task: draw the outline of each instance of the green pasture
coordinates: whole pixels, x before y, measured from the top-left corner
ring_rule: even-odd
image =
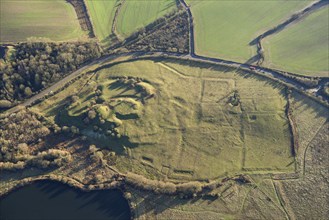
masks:
[[[311,3],[308,1],[287,1],[278,0],[274,1],[239,1],[238,3],[235,1],[187,1],[191,6],[195,30],[195,44],[196,53],[201,55],[233,60],[241,62],[245,62],[256,55],[256,47],[248,44],[255,38],[267,30],[275,26],[289,17],[295,12]]]
[[[119,0],[87,0],[86,3],[87,8],[92,21],[93,26],[95,31],[95,33],[100,42],[106,45],[110,43],[110,36],[112,33],[112,26],[115,13],[115,11],[119,2]]]
[[[117,166],[122,172],[130,171],[154,178],[165,177],[171,179],[194,180],[221,177],[245,172],[249,173],[294,171],[294,159],[290,151],[290,133],[285,112],[286,99],[284,93],[285,88],[262,78],[231,70],[225,70],[217,66],[171,60],[164,60],[160,62],[148,60],[118,64],[108,68],[98,71],[95,78],[84,86],[78,94],[79,100],[69,105],[59,104],[68,96],[74,94],[74,87],[82,85],[83,78],[70,86],[65,90],[37,105],[33,109],[39,112],[63,125],[69,126],[73,124],[79,127],[81,132],[100,147],[106,147],[117,152],[118,157]],[[155,95],[147,99],[133,87],[119,81],[125,77],[142,80],[145,91],[152,91]],[[114,139],[91,130],[95,124],[105,132],[114,120],[119,120],[115,131],[121,134],[121,139]],[[103,125],[97,118],[87,125],[81,123],[92,105],[92,99],[99,119],[106,119]],[[232,96],[238,97],[239,101],[231,105]],[[55,110],[52,106],[57,106]]]
[[[0,42],[15,42],[26,41],[29,37],[47,38],[51,40],[58,41],[76,40],[81,38],[85,38],[86,34],[81,29],[74,9],[70,4],[63,0],[49,1],[33,1],[29,0],[25,1],[13,0],[0,0],[0,7],[1,13],[0,22]]]
[[[326,7],[308,16],[303,20],[291,25],[284,30],[276,34],[265,39],[263,44],[265,51],[265,64],[269,67],[287,71],[302,75],[313,76],[318,76],[329,77],[329,66],[328,62],[329,58],[329,11],[328,7]]]
[[[177,9],[176,2],[175,0],[155,0],[151,1],[147,0],[126,0],[124,3],[118,16],[117,25],[117,30],[120,35],[127,37],[134,32],[143,27],[151,23],[157,19],[174,10]]]

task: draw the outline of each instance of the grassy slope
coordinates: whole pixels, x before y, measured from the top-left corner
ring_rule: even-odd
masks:
[[[190,1],[195,27],[196,51],[199,54],[214,57],[219,57],[244,62],[256,54],[256,48],[249,46],[249,42],[268,29],[274,26],[297,10],[298,10],[311,3],[307,1],[239,1],[239,4],[235,1],[202,1],[200,2]]]
[[[99,40],[103,43],[107,42],[109,40],[108,38],[111,33],[112,23],[114,18],[116,6],[118,2],[117,0],[88,0],[86,1],[85,1],[89,11],[94,28],[96,33],[95,33]]]
[[[88,99],[98,85],[103,85],[106,89],[111,81],[108,77],[123,76],[141,77],[148,80],[157,90],[156,98],[149,99],[146,104],[141,107],[142,114],[139,119],[123,120],[123,124],[119,128],[129,136],[132,143],[137,143],[139,147],[131,147],[128,142],[125,146],[130,150],[122,155],[123,149],[116,148],[106,139],[100,139],[98,144],[110,147],[120,155],[116,166],[123,171],[132,171],[150,177],[164,175],[174,179],[189,179],[210,178],[243,172],[242,168],[248,168],[245,172],[269,172],[268,169],[289,171],[293,170],[293,166],[286,166],[293,161],[289,151],[290,139],[287,122],[284,112],[285,100],[281,93],[283,89],[276,84],[272,85],[267,81],[257,77],[253,78],[246,78],[235,72],[224,72],[212,66],[208,66],[204,68],[192,67],[173,62],[156,63],[149,61],[138,61],[117,65],[99,72],[94,81],[85,87],[79,95],[81,103],[77,111],[83,110]],[[46,101],[38,105],[39,111],[50,117],[60,110],[51,108],[50,106],[60,106],[56,103],[64,99],[63,94],[69,94],[64,91]],[[234,89],[239,91],[242,103],[242,112],[240,107],[233,107],[227,104],[227,96],[231,96]],[[115,93],[131,97],[120,90],[105,90],[103,97],[107,100]],[[78,127],[80,118],[70,118],[64,115],[64,119],[69,126],[71,119]],[[67,91],[75,87],[76,83],[66,89]]]
[[[0,42],[13,42],[24,41],[31,37],[43,37],[58,41],[71,40],[86,36],[81,29],[73,7],[64,1],[27,1],[5,0],[0,0],[1,8],[1,19],[0,23],[1,31]]]
[[[329,76],[329,67],[328,63],[329,57],[329,21],[329,8],[327,7],[310,15],[300,22],[289,27],[281,32],[266,39],[265,38],[264,48],[266,52],[265,58],[267,66],[305,75],[312,76]]]
[[[176,9],[176,5],[175,0],[157,0],[153,1],[141,0],[127,0],[122,7],[118,17],[117,28],[120,35],[127,37],[139,28],[140,28],[149,24],[158,18],[163,16],[167,13],[175,9]]]

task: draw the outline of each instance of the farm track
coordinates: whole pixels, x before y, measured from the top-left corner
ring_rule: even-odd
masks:
[[[262,46],[262,40],[267,37],[278,33],[285,29],[290,25],[293,23],[299,22],[306,18],[307,16],[320,9],[323,7],[328,6],[329,2],[328,0],[321,0],[317,2],[294,14],[288,19],[281,23],[275,27],[268,30],[262,34],[260,35],[249,43],[250,46],[257,45],[257,56],[258,58],[257,65],[261,65],[265,58],[264,55],[264,50]]]

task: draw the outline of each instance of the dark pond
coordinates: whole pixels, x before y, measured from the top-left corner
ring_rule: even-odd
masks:
[[[85,192],[78,190],[57,182],[45,181],[40,181],[21,188],[5,196],[0,199],[0,219],[3,220],[64,220],[113,220],[117,219],[128,220],[131,218],[130,210],[127,202],[120,191],[116,190],[108,190]]]

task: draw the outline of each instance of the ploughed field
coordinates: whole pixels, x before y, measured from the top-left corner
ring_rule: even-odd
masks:
[[[29,38],[34,37],[38,37],[47,38],[56,41],[74,40],[85,37],[85,33],[81,30],[74,8],[70,4],[63,0],[57,1],[50,1],[46,0],[36,1],[6,0],[0,0],[0,7],[1,13],[0,22],[0,27],[1,33],[0,38],[0,42],[16,42],[25,41]]]
[[[167,60],[160,61],[144,60],[118,64],[99,70],[92,79],[87,82],[77,81],[66,89],[32,108],[63,126],[77,126],[82,134],[98,146],[111,149],[117,153],[116,167],[122,172],[131,171],[152,178],[163,178],[189,180],[214,178],[243,173],[295,172],[294,157],[291,153],[291,134],[285,110],[287,102],[285,96],[286,88],[276,83],[242,72],[229,71],[213,66]],[[71,102],[66,98],[73,95]]]

